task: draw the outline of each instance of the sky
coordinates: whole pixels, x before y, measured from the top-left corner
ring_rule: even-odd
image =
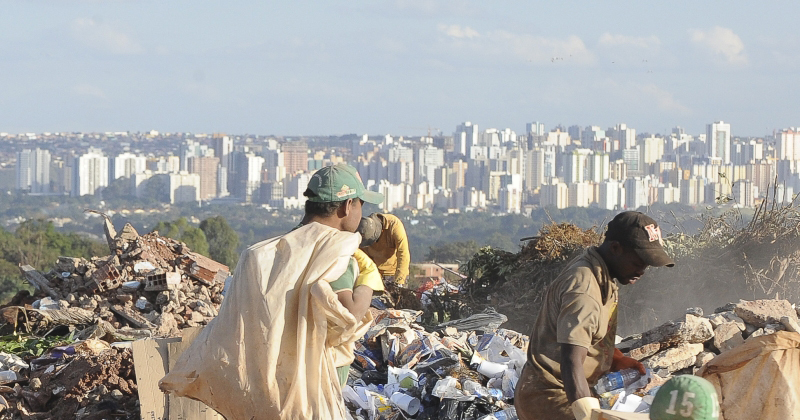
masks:
[[[527,122],[542,121],[548,130],[559,124],[608,127],[624,122],[639,132],[665,133],[680,125],[690,134],[704,133],[706,124],[721,120],[731,123],[734,136],[763,136],[783,128],[800,125],[800,38],[796,18],[800,13],[800,2],[689,1],[651,2],[632,1],[578,2],[393,0],[303,1],[238,0],[223,1],[189,0],[0,0],[0,132],[106,131],[221,132],[232,134],[315,135],[367,134],[418,135],[441,131],[447,136],[464,120],[478,124],[479,128],[509,128],[523,134]]]

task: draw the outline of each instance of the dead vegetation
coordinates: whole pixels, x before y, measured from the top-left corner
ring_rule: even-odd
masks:
[[[800,209],[795,201],[782,204],[771,198],[763,201],[751,219],[733,207],[717,216],[705,213],[699,217],[701,228],[694,234],[679,232],[668,235],[663,242],[667,252],[677,261],[674,268],[650,268],[645,276],[633,287],[621,287],[619,330],[621,335],[647,330],[666,321],[681,316],[687,307],[701,307],[711,311],[720,306],[743,299],[778,298],[800,303]],[[464,282],[464,298],[475,312],[491,305],[510,318],[506,327],[527,332],[537,315],[545,289],[582,249],[601,243],[604,227],[581,229],[571,224],[556,224],[551,222],[542,227],[539,235],[528,239],[517,254],[485,247],[461,268],[468,278]],[[669,217],[656,215],[656,220],[663,220]]]

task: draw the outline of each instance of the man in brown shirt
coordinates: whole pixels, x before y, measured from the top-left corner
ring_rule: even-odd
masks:
[[[557,420],[589,420],[592,408],[599,408],[599,401],[592,396],[590,389],[603,374],[627,368],[637,368],[644,374],[644,368],[638,361],[624,356],[615,347],[617,320],[618,287],[614,282],[615,278],[621,285],[633,284],[642,276],[648,266],[674,266],[673,262],[663,249],[660,229],[655,221],[642,213],[629,211],[620,213],[609,223],[604,242],[600,246],[588,248],[567,267],[547,289],[539,314],[530,337],[527,361],[515,392],[515,403],[520,420],[552,419]]]

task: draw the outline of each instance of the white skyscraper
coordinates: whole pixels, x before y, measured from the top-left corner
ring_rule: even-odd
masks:
[[[706,141],[708,158],[719,158],[723,164],[727,164],[731,163],[731,131],[730,124],[720,121],[707,125]]]
[[[526,123],[526,128],[527,134],[530,134],[538,136],[543,136],[545,133],[545,128],[544,123],[538,122]]]
[[[129,178],[134,174],[143,172],[146,170],[147,158],[143,156],[138,156],[131,153],[122,153],[117,156],[110,159],[110,181],[111,181],[124,177]]]
[[[246,156],[246,170],[244,179],[245,185],[245,199],[248,203],[252,195],[261,185],[261,174],[264,163],[264,158],[250,154]]]
[[[16,188],[20,190],[30,191],[32,193],[45,193],[50,191],[50,163],[51,159],[49,151],[37,148],[32,150],[26,149],[17,154],[16,171]]]
[[[794,160],[792,161],[800,160],[800,130],[792,126],[791,128],[782,130],[776,135],[776,159],[781,160]]]
[[[625,195],[625,191],[620,182],[613,180],[602,182],[599,185],[598,207],[609,210],[615,210],[620,208],[620,195]]]
[[[417,161],[416,161],[418,173],[416,180],[418,182],[428,181],[430,183],[434,183],[435,179],[435,173],[436,169],[444,165],[444,150],[438,148],[431,145],[427,145],[417,150]]]
[[[593,152],[587,159],[587,170],[586,179],[595,183],[598,183],[609,179],[610,175],[610,158],[607,153]]]
[[[94,194],[101,188],[108,186],[109,174],[109,169],[108,158],[102,154],[101,150],[93,148],[89,148],[87,153],[75,158],[73,168],[73,187],[71,193],[74,196],[80,196]]]
[[[544,159],[545,153],[543,149],[539,148],[535,148],[524,153],[526,157],[524,184],[527,191],[533,191],[545,183],[544,166]]]
[[[478,125],[467,121],[457,127],[453,137],[455,152],[468,156],[472,147],[478,145],[478,138],[479,136]]]
[[[625,192],[625,205],[627,209],[634,210],[644,206],[648,205],[648,185],[646,180],[637,177],[635,178],[629,178],[624,182]]]
[[[627,127],[627,124],[621,123],[606,131],[606,134],[618,145],[612,149],[613,151],[633,148],[636,144],[636,130],[632,128]]]

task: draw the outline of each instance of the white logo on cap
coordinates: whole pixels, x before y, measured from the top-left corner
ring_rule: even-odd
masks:
[[[657,241],[662,242],[662,237],[661,233],[660,228],[654,224],[649,224],[644,227],[647,232],[648,232],[649,236],[649,241],[652,242]]]

